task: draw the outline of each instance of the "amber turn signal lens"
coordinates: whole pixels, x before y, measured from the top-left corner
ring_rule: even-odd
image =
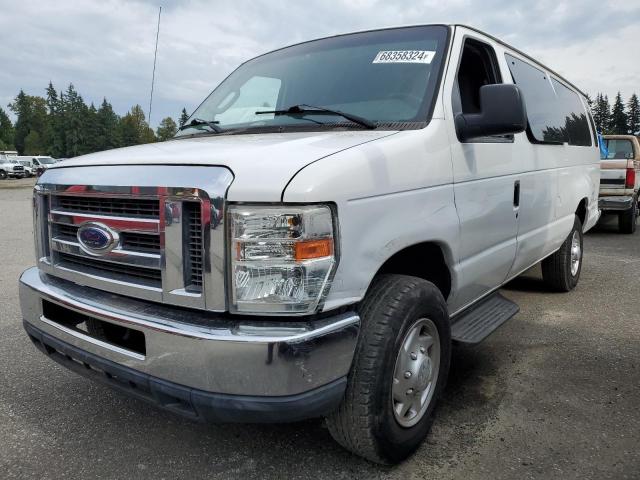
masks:
[[[295,242],[295,260],[298,261],[331,256],[333,253],[333,238],[327,238],[329,239]]]

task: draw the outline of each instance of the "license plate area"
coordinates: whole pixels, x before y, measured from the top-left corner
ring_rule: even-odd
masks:
[[[144,357],[146,354],[146,342],[144,333],[140,331],[101,320],[97,318],[80,313],[73,310],[49,301],[43,299],[42,304],[43,317],[50,322],[59,325],[63,328],[106,344],[135,353]]]

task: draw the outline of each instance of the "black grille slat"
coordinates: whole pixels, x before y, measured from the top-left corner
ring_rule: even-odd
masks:
[[[160,211],[159,200],[155,199],[102,198],[98,197],[67,196],[56,196],[58,206],[62,209],[69,212],[100,214],[101,215],[122,216],[140,218],[159,218]]]
[[[201,211],[201,207],[199,203],[191,202],[186,202],[183,206],[183,213],[184,223],[183,227],[184,237],[183,236],[185,263],[184,267],[185,284],[188,290],[198,292],[202,292],[203,278],[203,251]]]
[[[54,236],[61,239],[73,241],[77,241],[77,233],[78,227],[73,225],[60,224],[56,224],[54,228],[55,228],[54,232]]]
[[[160,250],[160,239],[158,235],[139,234],[127,232],[121,234],[122,240],[121,246],[125,250],[159,252]]]
[[[67,265],[77,270],[76,267],[80,267],[80,271],[87,270],[94,270],[98,272],[108,272],[121,276],[129,281],[133,278],[141,280],[148,284],[159,287],[161,283],[161,274],[160,270],[110,262],[58,252],[58,259],[63,266]],[[89,271],[86,273],[94,273]]]

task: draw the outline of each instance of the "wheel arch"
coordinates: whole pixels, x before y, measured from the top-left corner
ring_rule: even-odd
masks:
[[[582,225],[584,226],[587,219],[588,205],[588,198],[584,197],[579,202],[577,207],[575,211],[575,213],[578,217],[580,220]]]
[[[435,241],[427,241],[408,246],[396,252],[385,260],[373,277],[383,274],[397,274],[414,276],[431,282],[439,289],[445,299],[448,299],[452,291],[453,279],[451,265],[451,253],[445,245]]]

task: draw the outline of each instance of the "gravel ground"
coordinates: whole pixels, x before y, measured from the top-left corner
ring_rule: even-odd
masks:
[[[586,236],[584,264],[579,288],[568,294],[545,293],[537,268],[509,284],[503,293],[521,305],[521,312],[485,342],[475,348],[457,348],[454,352],[451,378],[429,439],[412,458],[397,467],[379,467],[349,454],[335,444],[320,420],[288,425],[202,425],[183,420],[81,378],[45,358],[31,345],[22,329],[17,294],[17,279],[21,271],[33,264],[29,188],[7,188],[0,183],[0,371],[0,476],[10,478],[299,478],[508,479],[549,478],[640,479],[640,347],[640,235],[621,235],[604,226]]]

